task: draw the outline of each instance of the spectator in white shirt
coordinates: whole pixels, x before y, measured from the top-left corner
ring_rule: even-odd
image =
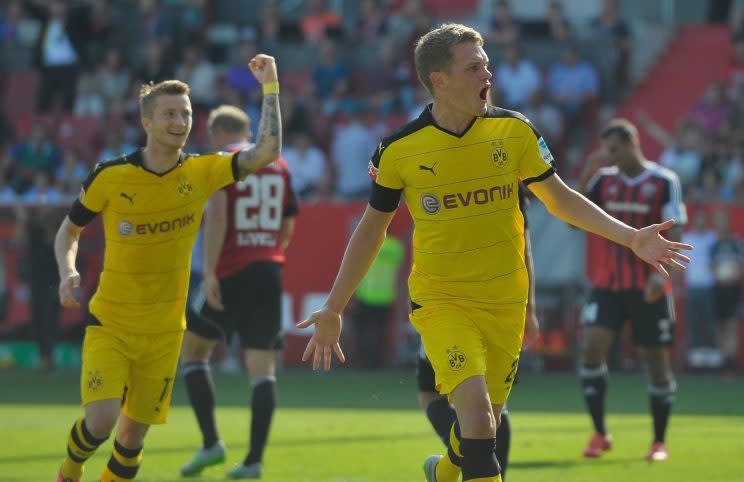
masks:
[[[195,108],[206,109],[210,108],[215,104],[216,96],[216,87],[217,75],[215,67],[208,61],[203,58],[203,51],[199,46],[191,45],[186,48],[184,56],[184,63],[176,70],[176,78],[187,83],[191,90],[190,97]]]
[[[711,268],[711,249],[718,239],[716,233],[709,228],[708,214],[703,209],[696,211],[693,217],[692,229],[683,235],[682,242],[694,245],[696,249],[689,254],[691,260],[685,273],[685,277],[687,288],[687,302],[688,344],[690,349],[706,346],[710,347],[715,343],[713,321],[715,315],[713,291],[715,280]]]
[[[495,82],[496,86],[503,94],[505,101],[505,107],[512,109],[521,109],[529,100],[536,91],[540,88],[541,82],[541,76],[539,70],[533,63],[528,60],[523,58],[521,50],[517,45],[509,45],[506,49],[504,55],[504,61],[500,63],[496,69]]]
[[[369,193],[371,184],[367,169],[370,155],[378,145],[378,139],[374,131],[363,124],[357,113],[352,113],[348,123],[337,128],[331,147],[331,158],[336,168],[337,178],[336,191],[345,199],[358,199],[365,198]]]
[[[288,138],[289,142],[283,147],[282,155],[289,166],[291,174],[292,188],[299,197],[305,199],[319,194],[326,190],[328,185],[328,164],[325,156],[321,150],[312,143],[311,137],[307,131],[297,131]]]

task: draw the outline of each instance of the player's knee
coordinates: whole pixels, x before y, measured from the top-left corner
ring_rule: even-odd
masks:
[[[597,366],[602,365],[605,361],[605,357],[604,353],[599,344],[588,341],[582,345],[582,361],[585,366]]]
[[[269,377],[275,377],[275,369],[274,352],[272,352],[261,350],[246,350],[244,356],[246,368],[251,379],[252,380]]]
[[[98,411],[88,412],[85,417],[85,424],[91,435],[99,439],[107,438],[109,436],[116,424],[118,419],[118,412],[100,410],[102,411]]]
[[[497,429],[497,422],[496,418],[489,407],[483,407],[478,409],[472,410],[461,416],[458,413],[458,419],[460,423],[462,438],[476,438],[478,439],[494,437]]]

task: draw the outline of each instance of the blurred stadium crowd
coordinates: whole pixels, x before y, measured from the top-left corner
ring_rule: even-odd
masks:
[[[257,120],[261,92],[245,64],[258,50],[274,54],[279,60],[283,86],[282,105],[286,130],[284,155],[294,171],[296,189],[305,198],[364,198],[368,188],[366,164],[380,137],[419,113],[428,97],[418,84],[413,63],[413,41],[432,26],[450,19],[478,25],[484,33],[494,75],[493,103],[525,112],[544,132],[554,151],[559,154],[591,133],[601,106],[616,103],[631,81],[632,32],[613,1],[604,1],[597,17],[580,25],[566,17],[559,1],[550,2],[541,20],[520,21],[506,1],[364,0],[357,2],[310,1],[102,0],[5,0],[0,21],[0,67],[4,73],[6,96],[13,102],[4,109],[0,132],[2,155],[0,200],[33,202],[43,195],[51,202],[74,193],[89,165],[131,151],[142,142],[137,99],[140,83],[175,77],[190,83],[195,111],[191,150],[199,153],[210,149],[204,130],[207,110],[223,102],[242,106]],[[233,11],[250,11],[249,21],[231,21]],[[32,105],[11,107],[29,96]]]
[[[208,110],[225,103],[244,107],[257,125],[262,91],[247,67],[247,61],[259,51],[276,56],[282,85],[281,105],[285,131],[283,153],[292,171],[294,187],[304,201],[365,200],[370,185],[366,165],[380,138],[419,114],[428,101],[428,94],[419,85],[413,63],[413,41],[432,27],[448,20],[476,26],[484,35],[493,75],[492,103],[523,112],[537,125],[550,145],[564,179],[575,183],[600,127],[645,73],[637,60],[645,56],[648,69],[651,43],[640,37],[637,19],[624,15],[618,0],[598,0],[584,3],[543,0],[544,12],[525,18],[516,13],[518,2],[493,0],[0,0],[0,206],[47,204],[67,206],[92,164],[131,152],[145,141],[139,118],[138,92],[141,84],[175,78],[189,82],[194,110],[194,125],[187,152],[212,151],[205,129]],[[630,119],[664,148],[657,161],[678,173],[688,202],[744,203],[744,1],[708,2],[723,5],[731,30],[732,55],[726,76],[709,85],[697,103],[670,129],[648,112],[637,110]],[[56,213],[24,230],[32,248],[35,238],[45,255],[31,256],[33,277],[51,280],[56,276],[50,244],[61,214]],[[53,282],[36,286],[37,310],[45,310],[57,289]],[[695,327],[691,348],[713,344],[712,336],[697,336]],[[25,222],[23,212],[15,212],[15,221]],[[579,7],[592,15],[573,15]],[[56,320],[58,312],[38,316]],[[657,41],[657,55],[665,42]],[[703,283],[710,288],[709,272]]]

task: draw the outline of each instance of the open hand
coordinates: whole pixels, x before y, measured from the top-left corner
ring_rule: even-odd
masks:
[[[640,229],[636,232],[631,240],[630,247],[637,256],[657,269],[664,277],[668,278],[669,274],[663,265],[671,266],[676,269],[685,270],[686,266],[681,263],[690,263],[690,258],[679,253],[678,250],[692,250],[693,246],[687,244],[670,241],[661,236],[660,232],[671,228],[674,224],[674,220],[670,219],[660,224],[654,224]]]
[[[312,354],[313,357],[313,370],[318,370],[322,359],[324,370],[329,371],[331,367],[332,349],[343,364],[346,360],[339,343],[342,326],[341,315],[325,307],[320,310],[313,313],[308,319],[297,324],[297,328],[307,328],[314,324],[315,326],[315,331],[309,341],[302,357],[303,362],[307,362]]]

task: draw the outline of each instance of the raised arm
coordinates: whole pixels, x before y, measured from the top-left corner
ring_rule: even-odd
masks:
[[[325,370],[330,370],[331,350],[334,350],[340,361],[344,362],[345,358],[339,344],[342,325],[341,314],[372,264],[385,240],[387,229],[395,213],[380,211],[368,205],[366,211],[351,237],[347,247],[338,273],[330,293],[322,309],[313,313],[310,318],[298,324],[301,329],[315,325],[315,331],[311,338],[303,355],[303,361],[307,361],[313,355],[313,369],[318,370],[322,358]]]
[[[74,290],[80,287],[80,276],[75,266],[76,257],[77,255],[80,235],[84,227],[75,224],[66,216],[61,225],[56,235],[54,249],[60,277],[59,294],[60,304],[65,307],[71,308],[80,306],[79,301],[75,296]]]
[[[237,161],[239,178],[243,179],[250,174],[273,162],[280,154],[282,142],[281,133],[282,129],[279,100],[279,90],[278,77],[275,59],[269,55],[259,54],[251,60],[249,66],[253,74],[262,85],[263,93],[262,109],[259,127],[255,145],[240,152]]]
[[[627,247],[631,248],[636,255],[653,266],[665,276],[669,276],[662,263],[681,270],[686,268],[680,262],[689,263],[689,259],[676,251],[682,249],[690,250],[693,246],[670,241],[662,237],[659,233],[673,226],[674,220],[669,220],[661,224],[655,224],[640,229],[636,229],[612,217],[582,195],[565,185],[558,175],[554,174],[543,181],[530,183],[529,187],[546,206],[550,213],[568,223],[585,230],[599,235]]]

